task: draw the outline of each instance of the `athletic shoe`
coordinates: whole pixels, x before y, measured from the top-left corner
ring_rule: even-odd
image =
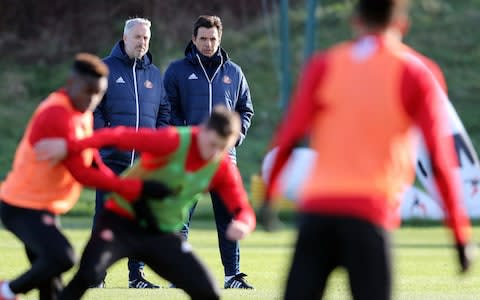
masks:
[[[146,289],[153,289],[160,288],[159,286],[152,283],[147,280],[143,277],[141,277],[131,280],[129,280],[128,286],[129,288]]]
[[[231,288],[240,289],[254,289],[254,287],[247,283],[244,277],[248,276],[247,275],[243,273],[238,273],[240,274],[237,274],[226,282],[225,281],[224,288],[227,289],[233,289]]]

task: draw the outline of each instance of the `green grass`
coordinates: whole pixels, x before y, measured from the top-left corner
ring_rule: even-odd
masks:
[[[407,226],[395,232],[393,241],[394,247],[394,299],[478,299],[480,288],[478,281],[480,274],[480,267],[474,266],[472,272],[466,276],[458,276],[454,250],[450,245],[450,235],[443,227],[433,226],[420,228]],[[271,234],[258,230],[241,243],[242,260],[241,261],[242,271],[248,273],[248,281],[256,286],[254,291],[222,290],[223,299],[281,299],[285,277],[289,264],[295,232],[291,229],[286,229],[279,232]],[[170,299],[188,299],[184,292],[177,289],[141,290],[127,290],[127,275],[126,260],[121,260],[110,269],[106,281],[107,289],[90,289],[84,299],[155,299],[159,298]],[[223,274],[218,251],[216,233],[212,221],[194,221],[191,238],[194,250],[212,271],[218,283],[222,284]],[[2,229],[0,233],[0,279],[12,278],[28,267],[22,246],[10,233]],[[90,219],[67,217],[64,221],[65,232],[79,254],[88,237]],[[349,291],[345,272],[340,269],[335,271],[329,281],[325,299],[349,299]],[[167,282],[147,268],[147,276],[154,282],[166,286]],[[36,299],[36,292],[30,292],[24,299]],[[64,278],[67,282],[73,274],[74,269],[65,274]],[[480,226],[474,227],[474,234],[480,234]]]

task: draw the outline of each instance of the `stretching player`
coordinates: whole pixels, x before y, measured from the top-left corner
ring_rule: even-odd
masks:
[[[172,194],[162,199],[156,198],[144,199],[133,204],[127,199],[117,194],[112,194],[105,204],[105,211],[101,216],[86,247],[77,273],[62,294],[62,299],[79,299],[88,287],[101,281],[104,273],[111,265],[123,257],[132,256],[139,258],[152,268],[155,272],[186,292],[194,299],[219,299],[219,290],[208,270],[191,251],[190,247],[177,232],[181,229],[191,207],[203,192],[214,191],[220,194],[233,218],[227,229],[227,237],[232,240],[241,240],[255,228],[255,216],[253,210],[249,204],[239,171],[229,158],[227,152],[237,142],[240,131],[240,120],[238,114],[221,106],[215,107],[209,118],[200,127],[169,127],[156,130],[140,129],[137,133],[134,129],[123,127],[97,130],[92,137],[68,145],[69,149],[74,152],[91,147],[115,146],[124,149],[136,148],[141,154],[140,160],[123,174],[127,178],[146,178],[165,183]],[[62,158],[66,147],[62,140],[59,144],[54,141],[38,143],[38,155],[44,159]]]
[[[75,261],[73,248],[60,230],[58,216],[68,211],[77,201],[83,185],[116,191],[124,197],[132,201],[152,187],[155,194],[161,185],[150,182],[143,185],[139,179],[119,179],[101,162],[97,151],[89,150],[82,153],[68,153],[68,157],[59,164],[52,166],[48,162],[36,160],[32,145],[42,138],[49,137],[60,137],[70,140],[90,136],[93,131],[93,119],[92,112],[101,100],[107,87],[108,68],[98,57],[85,53],[77,55],[64,89],[57,90],[48,96],[34,112],[16,152],[13,167],[0,189],[0,217],[5,227],[20,239],[25,246],[26,252],[31,264],[31,268],[13,280],[0,282],[0,300],[17,299],[16,294],[26,293],[32,289],[39,288],[39,299],[56,299],[63,286],[59,275],[72,267]]]

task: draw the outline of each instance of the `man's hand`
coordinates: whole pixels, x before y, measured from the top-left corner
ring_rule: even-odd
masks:
[[[144,181],[143,182],[143,187],[141,193],[139,197],[141,199],[151,198],[153,200],[163,200],[164,198],[173,194],[173,191],[166,185],[161,182],[152,180],[146,180]]]
[[[473,262],[476,252],[475,246],[472,244],[464,244],[456,243],[456,248],[460,265],[460,271],[463,273],[467,272],[471,266]]]
[[[68,153],[68,149],[67,144],[64,138],[45,138],[37,142],[34,146],[34,150],[37,160],[44,160],[49,161],[51,165],[55,165],[65,158]]]
[[[162,201],[166,197],[172,194],[172,190],[167,186],[161,182],[157,181],[149,180],[144,180],[142,190],[138,199],[133,201],[132,206],[139,224],[144,227],[148,230],[155,231],[159,230],[157,222],[153,212],[151,208],[148,204],[148,201]]]
[[[259,218],[260,224],[262,224],[265,230],[269,232],[274,231],[280,228],[281,227],[281,223],[278,217],[277,213],[272,206],[271,203],[265,202],[264,202],[259,212]]]
[[[248,225],[240,221],[232,220],[232,221],[228,226],[226,233],[226,237],[230,240],[240,240],[246,237],[251,231]]]
[[[155,231],[159,230],[158,229],[158,224],[154,215],[151,208],[149,206],[146,198],[140,198],[131,204],[135,213],[136,219],[141,227],[143,227],[148,230]]]

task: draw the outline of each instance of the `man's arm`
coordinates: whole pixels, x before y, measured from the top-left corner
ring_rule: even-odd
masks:
[[[277,188],[277,184],[279,175],[295,146],[309,131],[313,122],[313,118],[323,108],[320,103],[314,101],[316,92],[323,77],[326,66],[325,54],[317,54],[308,62],[299,80],[290,105],[273,139],[272,146],[279,147],[274,161],[272,165],[271,173],[267,185],[267,190],[266,201],[269,202],[273,199],[273,194]]]
[[[135,149],[140,152],[147,153],[158,156],[168,155],[176,149],[179,143],[179,135],[177,129],[171,126],[164,127],[157,129],[143,128],[139,128],[137,132],[135,128],[122,126],[118,126],[114,128],[106,128],[97,130],[92,136],[79,140],[70,140],[68,144],[69,152],[77,153],[88,148],[100,148],[109,146],[118,148],[122,150],[126,150]]]
[[[162,78],[160,85],[160,99],[159,108],[157,116],[156,126],[157,128],[159,127],[166,126],[170,124],[170,117],[171,113],[170,104],[168,101],[164,87],[163,79]]]
[[[183,111],[180,97],[178,81],[175,74],[172,63],[167,69],[164,75],[164,86],[166,94],[166,98],[170,106],[170,124],[176,126],[184,126],[186,125],[184,112]]]
[[[239,113],[241,119],[241,123],[242,127],[240,136],[235,146],[241,145],[247,134],[249,128],[251,124],[251,120],[254,114],[254,110],[250,92],[248,84],[246,79],[242,71],[240,69],[240,78],[238,100],[236,104],[235,111]]]
[[[94,116],[94,129],[103,128],[106,126],[106,122],[104,114],[104,105],[106,96],[104,96],[104,97],[97,107],[95,109],[93,114]]]
[[[120,179],[109,169],[105,167],[104,168],[92,167],[92,165],[87,165],[81,153],[71,153],[62,162],[76,180],[83,185],[117,192],[125,198],[129,200],[135,199],[139,196],[142,189],[142,182],[138,180],[126,179]],[[75,139],[75,129],[72,124],[70,112],[64,108],[59,106],[55,106],[46,109],[38,115],[31,127],[32,128],[28,137],[30,143],[34,145],[43,138],[61,138],[68,141]],[[101,166],[101,161],[97,152],[94,153],[95,158],[94,162],[97,162],[97,166]]]
[[[53,165],[67,157],[67,155],[77,154],[88,148],[93,148],[97,149],[108,146],[115,147],[124,150],[136,149],[140,152],[149,154],[155,156],[166,156],[171,153],[178,147],[179,141],[179,135],[176,128],[170,126],[157,129],[141,128],[138,131],[134,128],[122,126],[118,126],[113,128],[105,128],[95,131],[92,136],[79,140],[75,138],[66,138],[55,136],[39,139],[34,143],[34,147],[37,159],[50,161]]]
[[[125,199],[131,202],[139,197],[142,190],[142,183],[139,179],[122,178],[118,177],[114,172],[104,165],[97,150],[95,148],[94,159],[92,165],[86,165],[81,154],[68,155],[67,159],[63,160],[62,163],[69,171],[76,180],[83,185],[92,188],[115,192],[122,196]]]
[[[457,245],[462,271],[468,270],[471,259],[466,251],[471,238],[471,225],[463,205],[460,179],[455,170],[458,165],[453,138],[448,127],[449,123],[446,107],[448,99],[442,88],[425,66],[416,62],[412,63],[406,66],[402,83],[402,98],[405,109],[422,131],[431,157],[434,177],[444,205],[447,226],[451,227]]]
[[[219,194],[227,209],[233,216],[235,222],[233,226],[239,226],[243,232],[238,236],[231,239],[241,239],[249,233],[254,230],[256,224],[256,220],[254,212],[248,200],[248,197],[244,187],[240,173],[238,169],[226,155],[221,163],[210,184],[209,189]]]

